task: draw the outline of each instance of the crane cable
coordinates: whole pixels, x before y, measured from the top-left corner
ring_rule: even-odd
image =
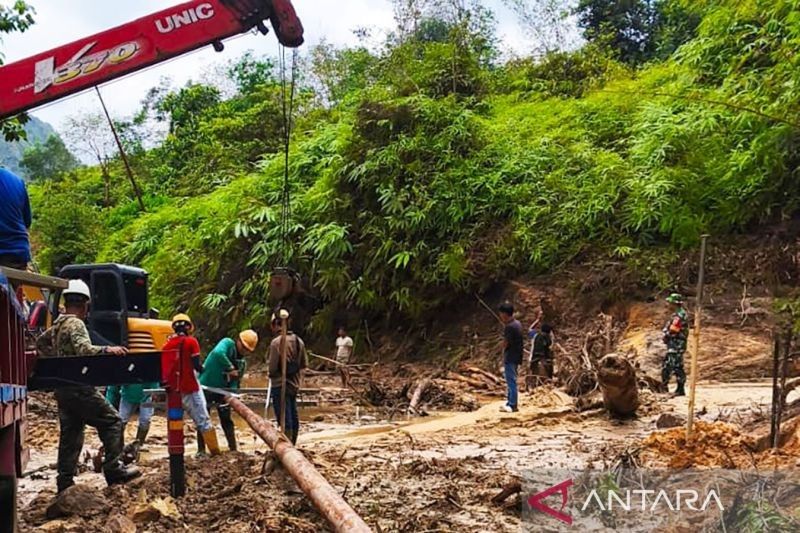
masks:
[[[281,196],[281,208],[280,229],[284,267],[288,265],[291,258],[291,245],[290,241],[291,225],[291,189],[289,171],[290,146],[292,127],[292,118],[294,110],[294,101],[296,85],[297,62],[296,49],[292,55],[291,80],[287,88],[286,63],[286,47],[279,46],[279,65],[281,77],[282,101],[284,169],[283,186]]]

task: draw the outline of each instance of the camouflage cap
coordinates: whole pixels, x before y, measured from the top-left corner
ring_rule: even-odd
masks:
[[[669,303],[676,304],[680,304],[684,303],[684,298],[681,294],[677,293],[672,293],[665,299]]]

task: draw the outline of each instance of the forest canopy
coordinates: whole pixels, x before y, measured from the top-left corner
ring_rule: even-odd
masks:
[[[50,272],[76,261],[115,261],[144,267],[151,272],[153,304],[163,310],[190,310],[211,329],[266,320],[269,272],[286,263],[303,273],[321,306],[319,322],[342,308],[382,318],[424,317],[468,293],[515,274],[547,272],[590,253],[641,266],[642,282],[666,286],[671,280],[647,258],[693,246],[704,232],[733,233],[796,215],[800,198],[797,164],[800,42],[800,10],[790,1],[672,0],[621,2],[586,0],[551,11],[554,25],[574,17],[582,36],[578,45],[553,44],[518,58],[502,53],[492,11],[481,1],[422,0],[397,3],[397,28],[379,45],[338,48],[324,42],[298,56],[288,180],[291,191],[291,217],[281,225],[284,182],[284,87],[278,60],[249,54],[232,62],[217,82],[154,87],[137,115],[119,123],[148,210],[141,213],[115,152],[99,155],[98,164],[48,176],[32,185],[38,263]],[[521,14],[542,3],[511,2]],[[149,137],[161,128],[164,140]]]

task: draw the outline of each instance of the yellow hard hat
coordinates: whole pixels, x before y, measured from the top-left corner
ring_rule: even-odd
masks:
[[[258,335],[255,331],[251,330],[244,330],[239,335],[239,339],[246,349],[251,352],[255,351],[259,341]]]
[[[186,314],[181,313],[174,316],[172,322],[173,328],[180,323],[184,323],[188,324],[190,330],[194,328],[193,323],[190,317]]]

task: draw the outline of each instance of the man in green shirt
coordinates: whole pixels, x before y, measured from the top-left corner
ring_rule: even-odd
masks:
[[[203,371],[200,377],[200,384],[205,387],[238,389],[246,368],[245,356],[253,354],[258,344],[258,335],[253,330],[247,330],[240,333],[235,340],[230,338],[223,338],[208,355],[203,363]],[[207,404],[216,406],[222,428],[231,451],[237,451],[237,444],[235,434],[235,428],[231,415],[230,407],[222,394],[205,391]],[[206,450],[202,435],[198,433],[198,453],[202,454]]]

